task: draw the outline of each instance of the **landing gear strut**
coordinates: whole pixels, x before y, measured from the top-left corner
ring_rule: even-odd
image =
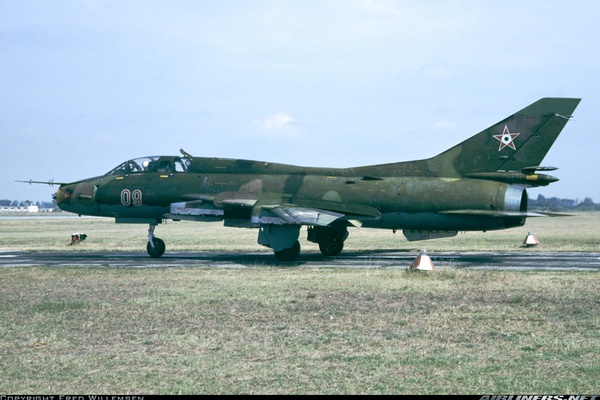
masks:
[[[164,253],[166,249],[165,244],[163,240],[154,236],[154,232],[156,225],[150,224],[148,232],[148,238],[147,251],[151,258],[160,258]]]

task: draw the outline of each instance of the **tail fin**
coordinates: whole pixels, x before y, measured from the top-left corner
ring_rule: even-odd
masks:
[[[569,98],[543,98],[470,138],[431,159],[425,160],[429,171],[435,175],[447,177],[449,172],[456,172],[450,175],[462,176],[500,171],[519,171],[528,170],[533,171],[541,162],[568,121],[581,99]]]

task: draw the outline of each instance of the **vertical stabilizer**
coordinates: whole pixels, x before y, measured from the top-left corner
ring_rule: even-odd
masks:
[[[352,173],[373,176],[418,176],[458,178],[463,177],[482,177],[484,173],[490,179],[489,174],[501,171],[514,171],[532,174],[541,163],[543,159],[570,118],[581,99],[573,98],[543,98],[449,149],[432,158],[419,160],[375,165],[350,169]]]
[[[580,100],[573,98],[543,98],[450,149],[426,161],[430,172],[438,173],[438,176],[448,176],[448,170],[454,171],[457,177],[471,173],[505,171],[520,171],[527,167],[540,166],[543,159],[566,124],[571,117]]]

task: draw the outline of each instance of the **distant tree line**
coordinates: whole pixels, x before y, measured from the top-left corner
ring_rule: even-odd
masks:
[[[40,208],[46,208],[53,209],[57,206],[55,201],[47,201],[43,202],[37,201],[36,202],[29,200],[22,201],[16,200],[0,199],[0,207],[28,207],[32,205],[38,206]]]
[[[556,212],[569,210],[572,211],[600,211],[600,204],[594,203],[592,199],[587,197],[581,202],[577,200],[556,198],[558,197],[547,198],[540,194],[539,193],[537,199],[529,199],[529,210],[552,211]]]

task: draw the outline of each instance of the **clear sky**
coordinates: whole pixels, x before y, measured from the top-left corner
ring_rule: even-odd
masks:
[[[0,156],[5,166],[0,170],[0,199],[49,200],[57,188],[13,182],[20,179],[71,181],[103,174],[124,160],[148,155],[179,154],[180,147],[197,156],[253,159],[310,166],[346,167],[425,158],[438,154],[542,97],[577,97],[583,100],[542,164],[560,168],[552,173],[561,180],[547,187],[529,190],[531,198],[542,195],[600,202],[600,137],[596,131],[600,106],[600,1],[367,1],[269,1],[200,1],[0,0]]]

